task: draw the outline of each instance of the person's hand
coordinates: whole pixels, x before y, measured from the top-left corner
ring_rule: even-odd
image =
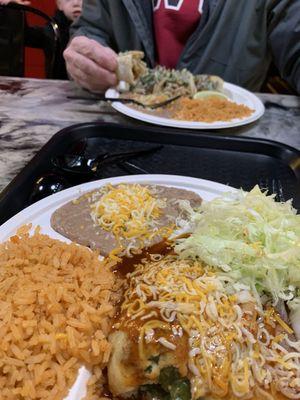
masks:
[[[64,52],[64,57],[66,61],[67,71],[74,80],[77,83],[82,87],[94,92],[102,92],[111,87],[117,84],[117,78],[115,72],[117,68],[117,55],[112,49],[103,46],[94,40],[83,36],[80,36],[73,38],[66,50]]]
[[[16,3],[22,5],[27,5],[27,6],[31,4],[31,1],[25,0],[0,0],[0,5],[6,5],[10,3]]]

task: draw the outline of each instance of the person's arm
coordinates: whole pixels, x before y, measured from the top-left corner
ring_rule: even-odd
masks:
[[[276,0],[270,15],[270,28],[269,41],[275,64],[281,74],[282,78],[291,84],[298,92],[300,95],[300,0],[286,0],[282,1]]]
[[[72,38],[67,48],[64,53],[68,74],[81,86],[91,91],[98,92],[103,92],[109,87],[114,86],[117,82],[117,80],[115,72],[117,68],[116,53],[110,48],[109,31],[111,26],[109,14],[105,6],[105,0],[85,0],[83,4],[83,10],[81,15],[77,21],[72,25],[71,32]]]
[[[106,47],[112,47],[111,38],[113,36],[111,30],[112,29],[111,22],[111,18],[109,12],[106,7],[106,0],[85,0],[83,3],[83,7],[82,12],[80,16],[72,25],[70,29],[70,34],[72,38],[76,36],[84,36],[95,40],[101,44]]]

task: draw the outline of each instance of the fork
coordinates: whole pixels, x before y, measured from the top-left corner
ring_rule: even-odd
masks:
[[[271,179],[267,178],[264,178],[260,179],[259,184],[260,188],[265,190],[270,194],[275,194],[275,200],[281,202],[285,202],[285,199],[283,191],[283,187],[281,181],[273,178]]]
[[[156,109],[164,106],[173,102],[181,97],[182,97],[182,95],[178,95],[174,97],[173,97],[161,102],[152,104],[145,104],[141,102],[134,99],[129,98],[125,98],[105,97],[106,96],[96,97],[71,96],[67,96],[68,99],[81,100],[85,100],[89,101],[93,100],[97,101],[114,102],[118,102],[123,103],[125,104],[130,103],[146,108]]]

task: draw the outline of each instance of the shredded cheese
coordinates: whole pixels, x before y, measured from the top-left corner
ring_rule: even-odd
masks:
[[[294,351],[290,353],[278,342],[286,339],[290,329],[280,318],[272,307],[265,311],[256,302],[250,292],[247,296],[251,301],[245,302],[245,293],[234,292],[233,284],[225,281],[220,276],[198,261],[180,260],[170,255],[157,261],[141,263],[128,277],[128,288],[125,294],[125,299],[121,307],[121,327],[126,330],[138,322],[138,335],[137,342],[140,360],[147,360],[147,346],[162,345],[161,354],[167,350],[176,354],[178,348],[176,344],[185,338],[188,342],[187,361],[187,371],[191,382],[193,399],[209,396],[229,399],[256,398],[257,387],[268,393],[277,393],[279,398],[300,398],[300,352]],[[281,329],[280,335],[276,335],[276,327]],[[296,349],[299,343],[290,342]]]
[[[127,255],[149,244],[153,238],[160,236],[162,238],[170,236],[174,229],[173,224],[162,225],[159,220],[163,212],[167,205],[166,200],[158,197],[154,194],[154,189],[144,185],[134,184],[120,184],[115,186],[111,185],[106,185],[94,194],[91,206],[91,216],[95,224],[107,231],[112,233],[116,239],[119,247],[109,255],[114,259],[125,247]]]

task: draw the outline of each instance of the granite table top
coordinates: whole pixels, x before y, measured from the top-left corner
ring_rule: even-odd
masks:
[[[93,101],[87,101],[68,99],[68,96],[82,95],[84,93],[72,82],[66,81],[44,80],[4,77],[0,77],[0,191],[5,187],[47,141],[62,128],[78,123],[99,121],[119,123],[125,123],[129,125],[143,124],[119,114],[108,104],[100,104]],[[300,97],[283,95],[259,94],[266,107],[266,111],[263,117],[255,123],[239,128],[225,130],[221,133],[275,140],[300,149]]]

